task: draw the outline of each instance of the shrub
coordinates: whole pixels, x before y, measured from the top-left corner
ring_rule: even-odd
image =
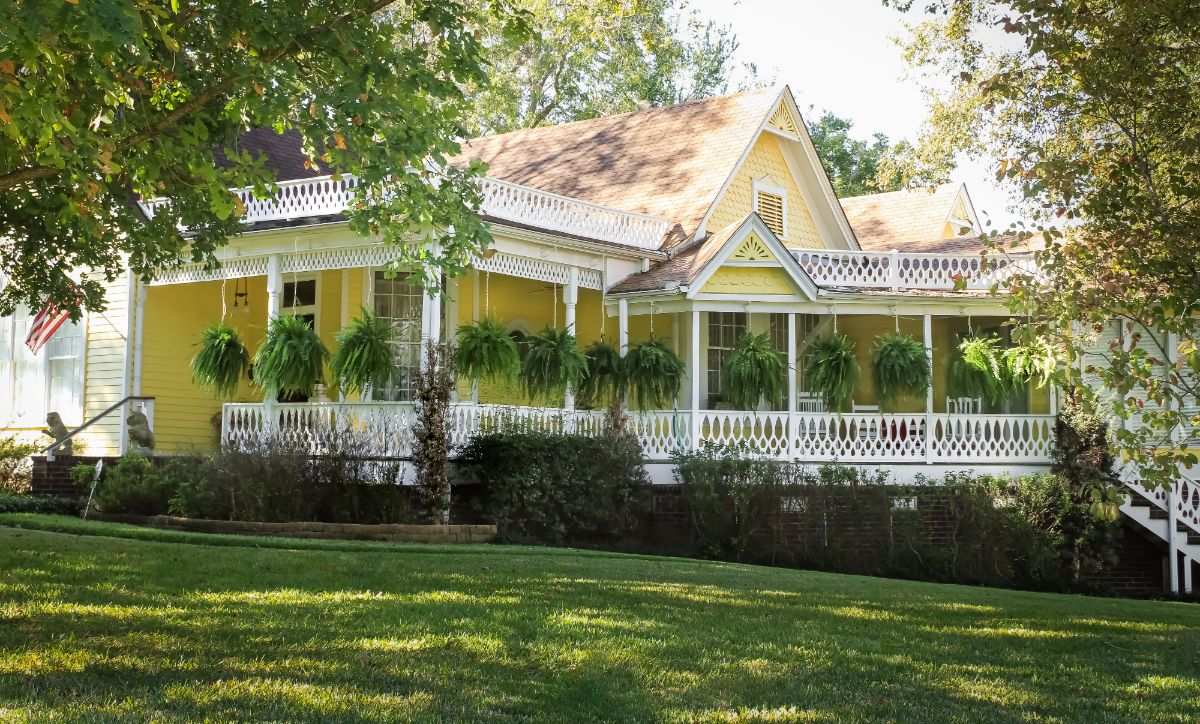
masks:
[[[95,492],[93,503],[101,512],[108,513],[140,515],[162,515],[169,513],[169,503],[174,493],[171,481],[165,480],[158,473],[149,459],[135,453],[129,453],[122,457],[114,466],[106,468]]]
[[[556,544],[593,544],[618,541],[633,534],[646,510],[645,490],[648,482],[638,441],[629,435],[608,434],[597,437],[535,433],[496,433],[473,436],[461,452],[457,467],[458,483],[483,485],[481,512],[496,524],[501,540]]]
[[[77,499],[61,497],[46,497],[0,492],[0,513],[25,513],[71,515],[78,515],[82,503]]]
[[[417,489],[425,512],[429,519],[439,523],[448,523],[450,496],[448,465],[450,443],[448,419],[450,399],[454,386],[452,365],[453,353],[449,346],[431,341],[426,345],[424,362],[416,380],[415,395],[417,419],[414,428],[413,463],[416,469]]]
[[[23,494],[29,492],[32,474],[32,465],[30,457],[39,451],[39,446],[20,443],[15,437],[0,437],[0,493]]]

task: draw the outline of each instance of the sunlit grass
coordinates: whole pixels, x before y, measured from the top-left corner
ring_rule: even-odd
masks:
[[[158,720],[483,721],[839,721],[859,719],[949,721],[1200,721],[1200,606],[1175,603],[1124,601],[907,582],[655,557],[494,546],[453,547],[206,536],[46,517],[0,516],[0,539],[0,720]]]

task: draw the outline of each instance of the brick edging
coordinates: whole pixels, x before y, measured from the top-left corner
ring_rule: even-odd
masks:
[[[87,518],[91,520],[125,523],[153,528],[194,532],[273,536],[297,538],[317,538],[432,543],[488,543],[496,537],[496,526],[456,524],[445,525],[423,524],[359,524],[308,522],[279,523],[196,519],[171,516],[146,516],[91,512]]]

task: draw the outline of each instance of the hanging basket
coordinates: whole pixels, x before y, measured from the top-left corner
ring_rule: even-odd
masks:
[[[878,336],[872,354],[872,375],[881,404],[891,406],[899,398],[905,395],[922,396],[928,391],[931,381],[931,372],[927,351],[923,344],[908,334],[891,333]]]
[[[199,350],[191,363],[193,381],[200,389],[210,389],[217,397],[227,397],[235,393],[250,364],[249,354],[236,329],[224,322],[216,322],[203,330]]]
[[[493,317],[489,316],[476,322],[462,325],[457,329],[457,344],[454,354],[454,366],[456,374],[463,379],[509,383],[516,382],[521,370],[521,361],[516,343],[505,327]]]
[[[761,399],[766,399],[769,404],[775,404],[781,399],[786,385],[787,366],[768,334],[747,333],[743,335],[726,361],[724,368],[724,387],[726,398],[735,409],[746,410],[756,410]]]
[[[685,366],[682,360],[668,347],[659,340],[652,339],[633,345],[629,350],[625,359],[626,383],[639,409],[661,409],[673,403],[678,395],[685,372]]]
[[[805,371],[806,381],[810,391],[820,394],[827,408],[831,410],[840,410],[852,398],[860,373],[860,368],[855,353],[855,343],[846,335],[835,333],[827,337],[816,340],[810,347]]]
[[[547,328],[537,335],[530,337],[526,343],[528,350],[521,374],[522,385],[530,400],[555,397],[562,394],[568,386],[576,390],[588,374],[587,360],[578,349],[576,338],[569,331]]]
[[[952,396],[986,399],[989,404],[997,404],[1008,397],[1016,385],[1011,375],[999,337],[993,336],[981,337],[973,336],[962,339],[950,370],[949,386]]]
[[[334,336],[339,346],[331,364],[332,373],[343,394],[361,393],[369,387],[376,389],[386,385],[395,373],[396,365],[391,345],[394,329],[392,324],[363,308],[360,315]]]
[[[304,320],[289,314],[283,314],[273,318],[269,324],[268,331],[254,358],[255,378],[259,385],[287,396],[298,395],[311,397],[316,385],[323,382],[324,365],[330,355],[317,334]]]
[[[587,360],[588,374],[578,388],[578,403],[584,408],[598,408],[606,401],[623,398],[626,387],[626,371],[625,362],[615,347],[602,339],[592,343],[584,353]]]

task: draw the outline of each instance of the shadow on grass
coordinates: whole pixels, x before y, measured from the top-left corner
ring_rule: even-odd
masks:
[[[189,546],[0,529],[0,708],[43,717],[392,720],[431,719],[645,720],[742,717],[749,719],[1105,720],[1200,719],[1200,607],[970,588],[665,559],[488,554],[487,550],[433,555],[410,550],[348,552]]]

